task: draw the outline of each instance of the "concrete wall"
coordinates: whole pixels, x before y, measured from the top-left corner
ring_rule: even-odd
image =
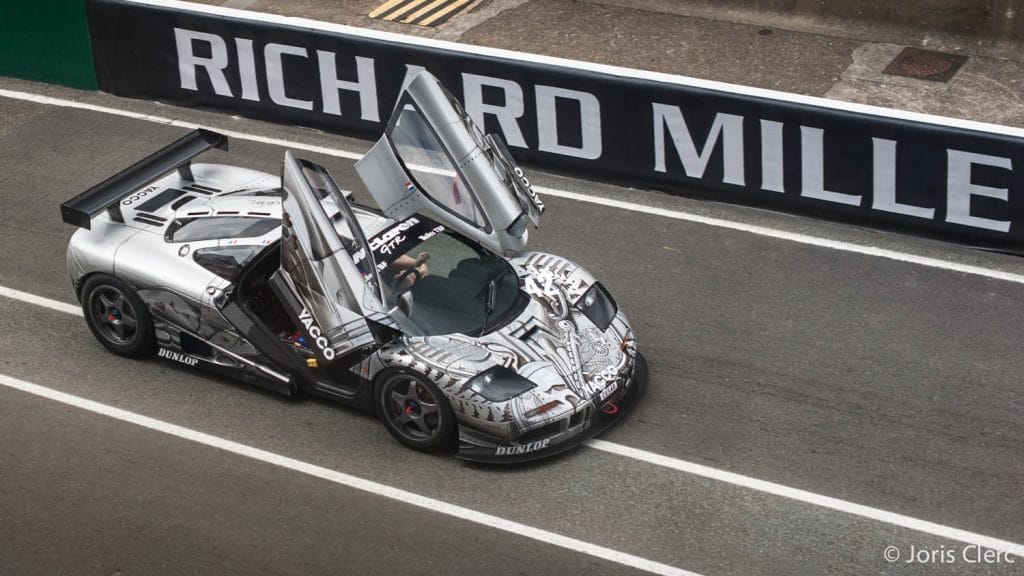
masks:
[[[0,75],[64,84],[74,87],[96,89],[96,82],[85,10],[84,0],[0,0]]]
[[[1024,0],[716,0],[714,4],[740,8],[833,17],[853,18],[902,25],[943,32],[1019,39],[1024,41]]]

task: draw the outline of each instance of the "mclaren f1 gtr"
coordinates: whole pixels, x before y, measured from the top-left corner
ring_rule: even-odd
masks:
[[[70,279],[92,334],[112,353],[133,357],[155,356],[190,368],[210,370],[285,394],[312,393],[376,413],[393,437],[416,450],[454,452],[465,459],[513,463],[550,455],[580,444],[619,420],[639,398],[647,370],[627,318],[606,288],[584,269],[561,256],[526,250],[529,226],[536,226],[545,207],[499,138],[481,133],[454,98],[428,73],[420,73],[403,91],[383,135],[354,168],[377,207],[361,205],[322,166],[285,152],[281,175],[191,160],[212,148],[227,149],[226,136],[198,129],[61,205],[63,221],[78,226],[66,251]]]

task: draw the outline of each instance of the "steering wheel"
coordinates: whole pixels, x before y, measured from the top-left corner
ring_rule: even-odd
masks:
[[[422,277],[422,275],[418,269],[418,267],[409,267],[394,276],[388,284],[389,287],[396,296],[403,294],[411,289]],[[406,287],[402,287],[402,285],[405,280],[410,274],[414,274],[416,279]]]

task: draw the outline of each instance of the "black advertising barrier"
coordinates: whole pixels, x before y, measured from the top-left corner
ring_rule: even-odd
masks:
[[[927,117],[650,73],[580,63],[181,2],[144,0],[88,0],[87,6],[99,88],[116,95],[226,111],[255,118],[371,137],[380,134],[404,82],[421,67],[430,70],[465,104],[467,111],[491,132],[500,132],[515,156],[525,164],[601,179],[708,197],[829,218],[878,225],[966,242],[978,246],[1024,253],[1024,130]]]

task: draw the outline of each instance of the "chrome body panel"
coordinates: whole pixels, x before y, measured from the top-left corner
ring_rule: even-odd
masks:
[[[407,367],[429,379],[443,392],[457,416],[461,456],[478,460],[519,461],[573,446],[614,421],[607,407],[634,403],[646,373],[628,318],[617,307],[602,318],[600,328],[579,303],[597,281],[590,273],[562,256],[522,251],[528,235],[507,233],[514,222],[536,222],[544,204],[526,197],[529,187],[510,183],[511,169],[504,152],[485,151],[435,79],[421,74],[410,86],[409,96],[427,117],[484,208],[491,229],[482,230],[442,213],[410,183],[385,136],[356,167],[385,213],[349,205],[347,192],[314,190],[306,171],[320,168],[286,153],[282,178],[260,171],[200,163],[163,177],[125,197],[115,210],[93,217],[91,229],[80,229],[72,236],[67,252],[68,270],[76,290],[90,273],[115,275],[134,287],[152,315],[161,357],[193,367],[207,368],[288,394],[302,388],[372,410],[373,379],[384,370]],[[501,324],[485,334],[404,335],[384,307],[384,295],[368,238],[390,229],[398,218],[421,210],[480,245],[481,251],[504,257],[518,278],[521,308],[511,308]],[[264,286],[272,287],[293,322],[275,330],[257,326],[266,319],[240,310],[235,295]],[[487,399],[470,386],[473,378],[499,365],[533,384],[533,388],[501,402]],[[262,221],[267,226],[243,228],[235,235],[221,230],[184,242],[174,233],[191,221],[228,216]],[[229,252],[240,247],[258,255],[236,277],[216,265],[196,260],[197,251]],[[272,263],[268,276],[254,263]],[[249,271],[260,286],[248,288]],[[255,229],[259,235],[242,237]]]

